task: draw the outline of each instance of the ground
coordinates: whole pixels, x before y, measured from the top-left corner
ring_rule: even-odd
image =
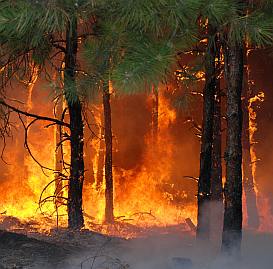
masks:
[[[196,241],[191,233],[156,234],[145,238],[139,238],[127,240],[120,238],[110,237],[87,231],[76,233],[61,230],[49,236],[38,234],[28,236],[0,231],[0,269],[22,268],[61,269],[72,269],[77,268],[88,269],[125,269],[129,268],[136,269],[228,269],[273,269],[273,234],[260,234],[248,231],[244,232],[242,259],[232,264],[224,258],[218,258],[219,243],[205,244]],[[173,258],[185,258],[192,261],[193,265],[187,264],[177,264]]]

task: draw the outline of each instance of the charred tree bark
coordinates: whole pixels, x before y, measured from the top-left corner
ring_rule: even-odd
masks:
[[[213,135],[212,158],[211,186],[211,191],[210,214],[210,228],[213,232],[210,236],[211,240],[218,243],[220,240],[222,231],[223,223],[223,198],[222,175],[222,145],[221,122],[221,87],[220,83],[221,65],[221,47],[218,35],[216,35],[215,40],[216,57],[215,61],[216,75],[215,83],[214,110]]]
[[[215,83],[214,109],[213,133],[212,161],[211,189],[211,200],[222,203],[223,201],[222,175],[222,161],[221,163],[222,149],[221,120],[221,87],[220,83],[221,61],[221,53],[220,48],[221,48],[218,35],[215,39],[215,70],[216,74]]]
[[[241,140],[242,130],[242,109],[241,100],[243,77],[243,50],[241,45],[237,44],[225,44],[225,72],[227,87],[227,142],[225,155],[226,167],[226,181],[224,191],[225,202],[223,231],[222,238],[222,252],[229,254],[240,255],[240,251],[242,235],[242,144]]]
[[[203,93],[203,112],[202,135],[201,142],[200,165],[200,172],[198,184],[198,192],[197,196],[198,202],[197,239],[209,239],[210,220],[209,215],[209,205],[211,190],[212,150],[213,136],[214,107],[214,100],[216,84],[216,78],[215,59],[216,55],[213,35],[210,35],[208,42],[208,47],[206,55],[205,63],[206,73],[206,82],[205,87]],[[209,29],[209,34],[211,33],[211,29]]]
[[[66,35],[66,48],[65,61],[64,80],[65,96],[67,101],[70,118],[70,127],[71,131],[70,135],[71,153],[71,161],[68,196],[68,227],[71,229],[79,229],[83,227],[84,223],[82,207],[82,190],[84,178],[83,142],[83,129],[82,110],[82,106],[76,90],[76,82],[75,78],[76,74],[76,59],[78,46],[77,35],[77,22],[76,18],[73,18],[68,25]],[[71,94],[75,95],[71,99]]]
[[[212,165],[211,186],[211,200],[214,201],[223,202],[223,198],[222,177],[222,171],[221,156],[222,152],[221,147],[221,142],[222,138],[221,131],[221,102],[220,89],[218,85],[217,86],[217,91],[216,91],[214,107],[215,108],[214,115],[213,137],[212,159]]]
[[[248,226],[251,228],[256,229],[259,227],[259,218],[256,200],[256,193],[254,187],[254,180],[252,170],[251,150],[250,137],[249,128],[250,130],[249,119],[249,100],[251,96],[251,91],[249,83],[249,73],[247,67],[247,54],[246,50],[244,54],[245,58],[244,73],[245,77],[243,90],[244,92],[243,94],[244,98],[242,103],[243,119],[242,137],[243,155],[243,184],[246,201],[247,213],[248,218],[247,219]]]
[[[106,186],[105,193],[105,199],[106,203],[105,208],[105,222],[108,223],[113,223],[114,221],[114,216],[113,209],[114,211],[113,202],[113,184],[112,161],[112,125],[111,112],[110,97],[109,86],[108,81],[104,82],[103,89],[103,96],[104,118],[104,129],[105,145],[106,149],[105,154],[105,182]]]

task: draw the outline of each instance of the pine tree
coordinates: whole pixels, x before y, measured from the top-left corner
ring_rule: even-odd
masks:
[[[249,71],[247,66],[248,58],[248,54],[246,46],[244,49],[244,69],[243,92],[242,105],[243,119],[242,138],[243,160],[243,189],[245,194],[246,202],[248,226],[249,228],[256,229],[259,227],[259,218],[257,206],[256,201],[256,195],[254,183],[254,178],[252,172],[251,148],[250,139],[249,113],[249,100],[251,97],[251,88],[249,75]]]
[[[27,70],[21,71],[24,61],[32,60],[42,66],[41,72],[48,74],[46,69],[48,62],[52,63],[61,53],[65,61],[64,71],[64,94],[68,107],[70,119],[70,134],[71,156],[70,172],[68,194],[68,226],[72,229],[80,229],[83,225],[82,198],[82,186],[84,178],[83,143],[83,130],[82,107],[79,93],[76,81],[78,62],[77,64],[78,36],[77,29],[79,24],[77,21],[81,14],[85,14],[89,9],[90,1],[69,1],[48,1],[39,3],[30,1],[18,1],[14,4],[9,1],[2,1],[0,14],[1,18],[0,30],[1,36],[1,47],[3,54],[2,59],[7,59],[1,74],[3,78],[2,82],[2,87],[17,74],[24,76],[28,75]],[[57,71],[62,70],[62,63],[57,69]],[[60,37],[64,37],[64,42]]]
[[[198,182],[198,217],[197,234],[197,238],[209,239],[209,223],[210,219],[209,214],[209,205],[211,190],[212,154],[213,131],[214,113],[214,100],[216,92],[216,72],[215,63],[216,53],[214,35],[211,25],[208,25],[208,33],[209,37],[208,42],[208,51],[206,54],[206,61],[205,65],[206,73],[206,82],[205,87],[203,93],[204,102],[203,107],[203,121],[201,142],[200,165],[200,174]]]
[[[248,2],[236,1],[232,2],[240,6],[236,13],[238,18],[228,22],[225,26],[226,31],[223,33],[225,62],[225,74],[227,86],[227,143],[225,155],[226,165],[226,181],[224,190],[225,204],[224,221],[222,241],[222,252],[239,256],[242,237],[242,138],[242,102],[241,102],[243,83],[243,65],[244,63],[243,54],[244,43],[247,41],[254,46],[272,46],[273,36],[272,2],[268,1],[260,3],[252,3],[251,6]]]
[[[183,6],[180,2],[174,1],[146,1],[142,0],[137,2],[119,0],[109,3],[109,7],[97,21],[98,35],[90,40],[90,42],[86,49],[87,54],[85,58],[89,64],[90,68],[89,73],[94,75],[96,82],[94,86],[101,85],[100,90],[103,94],[105,115],[105,137],[106,147],[105,166],[106,192],[106,212],[105,217],[107,222],[111,222],[113,218],[113,190],[112,167],[112,149],[111,116],[109,98],[110,100],[109,90],[106,86],[110,80],[113,84],[115,89],[119,94],[124,93],[130,94],[139,91],[151,91],[152,88],[157,88],[159,82],[165,78],[172,71],[175,64],[175,57],[176,49],[183,44],[183,48],[194,39],[195,30],[189,31],[189,26],[194,26],[190,22],[192,13],[196,16],[195,11],[202,1],[185,1]],[[175,45],[175,40],[179,40],[178,45]],[[107,23],[110,17],[111,24]]]
[[[231,45],[227,45],[225,49],[225,72],[227,84],[227,144],[225,153],[226,167],[226,181],[224,190],[225,198],[225,208],[223,234],[223,249],[234,247],[238,253],[239,252],[242,235],[242,167],[241,169],[242,161],[242,147],[241,143],[242,121],[241,97],[243,76],[243,50],[242,45],[236,43]]]
[[[75,78],[76,74],[77,52],[78,48],[77,17],[72,17],[70,22],[68,23],[66,31],[66,49],[65,56],[64,79],[64,85],[66,99],[68,103],[68,107],[70,119],[70,127],[71,131],[70,135],[71,155],[70,172],[68,196],[68,227],[74,229],[79,229],[83,227],[84,222],[82,208],[82,192],[84,177],[83,143],[83,130],[82,107],[79,96],[75,95],[74,100],[70,100],[70,96],[66,96],[66,94],[72,91],[76,92],[76,82]],[[67,88],[71,88],[68,91]]]

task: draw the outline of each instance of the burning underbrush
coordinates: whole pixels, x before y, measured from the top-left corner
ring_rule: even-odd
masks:
[[[149,235],[155,232],[167,233],[177,231],[193,231],[196,223],[196,210],[195,201],[196,183],[188,179],[183,179],[176,180],[173,173],[175,162],[174,152],[176,152],[174,140],[171,130],[176,125],[176,112],[164,94],[160,94],[156,121],[157,135],[148,130],[149,123],[144,123],[141,139],[142,144],[127,155],[122,152],[123,145],[130,142],[129,138],[125,137],[118,138],[118,129],[116,136],[114,131],[114,160],[120,156],[126,161],[135,158],[137,151],[141,150],[138,161],[131,170],[114,164],[114,206],[115,222],[111,224],[104,224],[105,196],[104,198],[105,186],[103,177],[104,171],[100,162],[104,157],[104,147],[100,144],[103,138],[101,116],[102,111],[100,106],[94,106],[88,117],[94,127],[91,131],[86,127],[86,137],[90,138],[85,142],[86,176],[83,192],[83,206],[85,222],[85,228],[101,233],[129,238]],[[56,164],[58,156],[56,146],[58,137],[54,134],[59,130],[53,126],[45,126],[44,122],[40,121],[31,126],[27,134],[27,142],[24,138],[25,132],[18,122],[14,142],[7,142],[4,157],[8,165],[1,167],[5,172],[0,182],[0,191],[2,195],[2,201],[0,205],[0,228],[25,234],[34,233],[50,234],[56,230],[61,229],[67,226],[67,190],[69,170],[69,145],[66,141],[62,146],[62,159],[63,165],[60,171],[56,171]],[[37,112],[40,101],[32,100],[30,95],[28,102],[28,111]],[[190,193],[182,186],[185,181],[187,186],[192,185]],[[149,112],[150,100],[148,99],[145,110]],[[46,107],[44,113],[50,113],[50,107]],[[24,143],[28,150],[21,148]],[[14,122],[19,121],[14,116]]]
[[[168,90],[161,88],[157,97],[144,95],[129,97],[122,97],[113,102],[113,142],[114,208],[115,222],[111,224],[104,223],[105,205],[105,187],[103,162],[105,153],[103,128],[102,107],[98,105],[89,106],[84,119],[91,124],[86,124],[85,133],[86,138],[84,151],[86,172],[83,190],[83,207],[85,223],[84,230],[89,230],[104,234],[126,238],[145,237],[157,233],[164,234],[186,232],[195,233],[197,209],[196,202],[199,149],[199,139],[194,136],[192,128],[184,120],[188,115],[178,115],[178,111],[173,105]],[[1,202],[0,207],[0,229],[8,230],[26,234],[39,234],[52,235],[57,231],[61,231],[67,227],[67,192],[69,172],[69,141],[63,141],[59,156],[58,139],[58,128],[54,126],[46,126],[42,120],[32,125],[27,134],[15,114],[13,120],[16,126],[14,137],[7,141],[4,158],[8,165],[1,163],[2,176],[0,183]],[[270,211],[270,201],[263,197],[255,184],[255,191],[258,195],[257,202],[260,219],[259,232],[272,231],[272,217]],[[38,113],[41,106],[45,107],[43,114],[51,115],[53,108],[48,105],[45,91],[42,99],[40,95],[35,96],[35,89],[31,88],[28,96],[27,111]],[[247,213],[245,213],[244,224],[247,228]],[[62,100],[59,109],[63,112],[64,104]],[[252,159],[256,160],[255,152],[252,148]],[[24,119],[25,124],[29,123],[29,119]],[[251,125],[256,120],[251,117]],[[244,211],[248,212],[245,204]],[[153,107],[156,102],[158,107]]]

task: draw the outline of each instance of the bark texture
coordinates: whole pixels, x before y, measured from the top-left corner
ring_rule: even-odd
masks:
[[[224,191],[225,203],[224,220],[222,240],[222,252],[239,255],[242,236],[242,145],[241,141],[242,129],[242,109],[241,100],[243,77],[243,48],[239,45],[226,45],[225,50],[225,72],[227,87],[227,142],[225,155],[226,165],[226,181]]]
[[[84,223],[82,207],[82,190],[84,178],[84,170],[83,147],[83,129],[82,110],[82,106],[76,90],[76,81],[75,81],[77,57],[77,21],[75,17],[70,22],[67,28],[66,37],[66,47],[65,62],[64,81],[65,95],[67,100],[70,119],[70,128],[71,160],[69,184],[68,197],[68,227],[71,229],[79,229],[83,227]],[[75,95],[71,99],[71,94]]]
[[[221,55],[220,48],[221,48],[218,36],[215,36],[215,70],[216,74],[215,83],[214,109],[213,130],[213,136],[212,159],[212,164],[211,187],[211,201],[223,202],[222,174],[222,160],[221,162],[222,150],[221,119],[221,87],[220,83],[221,61]]]
[[[211,35],[208,41],[208,49],[206,55],[205,75],[206,79],[205,87],[203,93],[203,114],[202,135],[201,142],[200,165],[200,172],[198,184],[198,192],[197,196],[198,202],[197,239],[209,239],[210,230],[209,205],[211,190],[211,179],[212,157],[213,128],[214,114],[214,101],[216,82],[215,57],[216,56],[214,42]]]
[[[214,105],[214,111],[213,134],[212,159],[211,185],[210,215],[210,229],[214,232],[210,234],[210,239],[215,242],[220,243],[221,236],[223,224],[223,197],[222,174],[222,147],[221,114],[221,94],[222,96],[220,80],[221,68],[221,46],[218,35],[216,35],[215,40],[215,55],[215,66],[216,70]]]
[[[108,81],[104,83],[103,88],[103,96],[104,118],[104,125],[105,147],[105,182],[106,186],[105,193],[105,199],[106,203],[105,208],[105,222],[108,223],[113,223],[114,221],[114,216],[113,209],[114,211],[113,200],[113,184],[112,161],[112,125],[111,112],[110,97],[109,86]]]

